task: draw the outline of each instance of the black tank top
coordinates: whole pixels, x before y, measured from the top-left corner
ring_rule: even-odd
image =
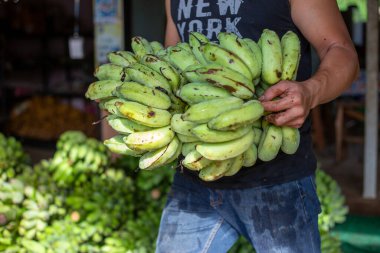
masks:
[[[220,32],[232,32],[241,37],[250,38],[257,41],[265,28],[276,31],[280,37],[289,30],[295,32],[299,37],[301,41],[301,56],[297,79],[299,81],[308,79],[311,75],[311,50],[310,45],[293,22],[291,17],[289,0],[171,0],[171,14],[182,41],[188,42],[190,31],[196,31],[205,35],[212,41],[217,41],[217,34]],[[264,185],[277,184],[301,178],[313,174],[316,168],[316,160],[312,149],[311,132],[311,120],[309,116],[300,130],[301,136],[301,141],[298,150],[295,154],[290,155],[280,152],[274,160],[265,163],[258,160],[254,166],[249,168],[243,168],[235,175],[231,177],[224,177],[213,182],[205,182],[198,178],[198,173],[186,169],[180,170],[183,174],[212,188],[239,188],[254,187]]]

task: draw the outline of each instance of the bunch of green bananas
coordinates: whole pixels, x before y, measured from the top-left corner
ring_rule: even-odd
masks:
[[[54,181],[60,186],[71,186],[73,183],[80,184],[85,182],[90,174],[100,174],[109,164],[110,158],[106,148],[102,143],[93,138],[87,138],[82,132],[76,131],[67,131],[61,135],[57,143],[57,151],[52,159],[50,169],[52,172]]]
[[[20,142],[19,142],[13,137],[8,138],[1,133],[0,134],[0,179],[4,180],[12,178],[19,174],[23,171],[30,161],[29,157],[26,154],[23,150]]]
[[[322,210],[319,216],[318,222],[319,224],[319,228],[323,230],[328,231],[332,228],[338,223],[343,223],[346,219],[348,212],[348,208],[345,204],[345,198],[337,182],[333,179],[321,169],[317,169],[316,174],[316,187],[319,200],[321,204],[321,208]]]

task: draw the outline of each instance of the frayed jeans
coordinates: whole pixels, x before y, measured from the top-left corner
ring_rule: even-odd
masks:
[[[258,253],[320,253],[320,238],[318,228],[318,214],[320,210],[320,204],[316,192],[313,176],[309,176],[302,179],[277,185],[242,189],[211,189],[184,177],[181,173],[177,172],[162,215],[156,247],[156,253],[220,253],[227,252],[241,235],[249,240]]]

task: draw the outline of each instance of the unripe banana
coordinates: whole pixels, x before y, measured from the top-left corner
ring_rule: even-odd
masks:
[[[167,81],[170,85],[171,86],[171,90],[175,93],[179,88],[180,84],[180,78],[179,74],[175,68],[165,61],[160,59],[158,56],[148,54],[148,55],[143,56],[141,60],[141,63],[145,65],[159,73],[164,77],[165,77]]]
[[[190,121],[184,121],[182,118],[182,114],[174,114],[171,119],[171,126],[174,132],[184,135],[190,136],[194,136],[192,132],[191,131],[194,127],[198,126],[198,124]]]
[[[283,139],[282,140],[281,150],[285,153],[290,155],[295,153],[297,150],[299,146],[300,140],[300,134],[298,129],[285,126],[283,126],[281,127]]]
[[[233,131],[222,131],[210,129],[207,125],[208,124],[202,124],[200,125],[195,127],[191,129],[191,132],[198,138],[202,141],[204,142],[213,143],[217,143],[229,141],[240,138],[241,137],[246,134],[250,131],[251,127],[248,126],[246,127],[239,128]]]
[[[261,128],[258,128],[254,127],[251,129],[253,129],[255,137],[254,139],[254,143],[257,147],[259,145],[263,131]]]
[[[136,82],[125,82],[120,86],[115,89],[114,95],[123,99],[131,101],[138,102],[145,105],[160,109],[167,109],[171,106],[171,102],[170,97],[163,92],[158,89],[148,87],[140,84]]]
[[[281,147],[282,143],[282,132],[280,127],[273,125],[269,125],[264,131],[262,135],[258,149],[258,158],[263,161],[267,162],[273,160],[277,155]]]
[[[222,143],[206,143],[200,144],[196,146],[196,150],[209,160],[224,160],[232,158],[237,156],[245,152],[252,144],[254,139],[254,135],[253,130],[250,129],[248,133],[241,138],[226,142]]]
[[[103,64],[96,68],[94,75],[98,80],[109,80],[122,81],[122,82],[130,80],[129,76],[127,74],[124,70],[124,68],[120,66],[115,64],[110,63],[108,64]]]
[[[244,156],[246,152],[234,158],[231,166],[228,170],[224,175],[225,176],[232,176],[238,173],[243,166],[244,162],[245,161]]]
[[[233,160],[234,159],[226,159],[228,160],[218,161],[214,161],[208,166],[200,171],[199,176],[203,181],[214,181],[223,177],[226,172],[228,171],[232,164]]]
[[[233,95],[242,99],[248,99],[252,97],[254,93],[254,86],[252,82],[239,73],[231,69],[215,64],[208,64],[207,66],[203,66],[199,67],[189,68],[184,72],[187,79],[191,82],[207,82],[215,86],[223,88],[228,91]]]
[[[191,48],[189,44],[185,42],[180,42],[175,45],[189,52],[189,53],[193,53],[192,52]]]
[[[164,48],[164,47],[160,42],[156,41],[152,41],[151,40],[150,45],[153,51],[153,53],[157,55],[158,52],[165,49]]]
[[[203,143],[201,142],[192,142],[188,143],[185,143],[183,144],[181,152],[183,156],[185,156],[189,153],[194,150],[196,150],[196,145]]]
[[[239,107],[243,104],[243,100],[236,97],[227,97],[225,98],[220,98],[212,100],[206,101],[196,104],[192,105],[182,116],[183,120],[191,121],[197,123],[206,123],[213,118],[222,113],[228,110],[231,110]]]
[[[230,130],[234,130],[251,124],[257,120],[261,118],[264,112],[264,108],[258,100],[250,100],[241,106],[241,107],[229,110],[222,113],[217,116],[209,121],[208,125],[211,129],[225,131]]]
[[[125,101],[123,102],[117,102],[116,105],[118,110],[123,117],[130,119],[140,124],[151,127],[164,127],[170,125],[171,115],[168,111],[154,108],[146,106],[135,102]]]
[[[173,138],[175,134],[172,130],[170,126],[166,126],[168,127],[159,128],[143,132],[136,132],[131,134],[127,136],[123,139],[126,144],[130,149],[138,151],[150,151],[158,149],[165,146],[169,144]]]
[[[138,59],[141,59],[144,55],[149,54],[153,54],[153,50],[149,42],[144,38],[139,36],[136,36],[132,38],[131,46],[133,51]]]
[[[259,66],[259,62],[258,62],[254,53],[245,41],[241,38],[239,38],[236,34],[223,32],[218,34],[218,39],[220,43],[220,46],[235,54],[237,56],[243,61],[250,71],[253,79],[255,79],[259,77],[261,73],[261,70]],[[261,61],[260,64],[261,66]]]
[[[181,163],[182,165],[191,170],[198,171],[204,168],[213,162],[203,157],[200,153],[195,150],[193,150],[186,155],[184,159]]]
[[[124,117],[119,111],[117,107],[117,104],[126,102],[126,100],[119,98],[115,97],[111,97],[113,98],[105,99],[101,100],[99,104],[99,108],[103,110],[105,110],[109,113],[115,115],[119,117]]]
[[[93,100],[102,99],[112,97],[112,92],[119,86],[124,82],[119,81],[109,80],[103,80],[101,81],[97,81],[90,84],[85,94],[86,98]]]
[[[297,74],[298,67],[301,54],[301,48],[300,41],[296,33],[292,32],[293,31],[289,31],[285,33],[281,39],[282,53],[283,62],[282,65],[282,74],[281,79],[284,80],[294,80]]]
[[[108,57],[109,62],[123,67],[126,67],[133,63],[137,62],[137,60],[133,54],[133,53],[126,51],[114,51],[116,52],[111,52],[107,54],[107,59]]]
[[[243,40],[251,50],[253,52],[255,60],[255,65],[256,65],[255,69],[255,73],[253,73],[254,80],[260,77],[262,69],[262,54],[261,49],[257,43],[253,40],[248,38],[244,38]]]
[[[217,98],[222,98],[231,96],[231,94],[223,88],[217,87],[207,83],[189,83],[185,85],[184,85],[177,93],[180,98],[184,101],[191,105],[202,102],[208,100],[216,99]]]
[[[262,80],[267,83],[271,85],[275,84],[281,80],[282,70],[282,58],[281,43],[277,33],[273,31],[268,29],[264,29],[260,39],[263,59],[262,70]]]
[[[202,52],[204,57],[207,61],[216,63],[240,73],[246,77],[250,82],[253,78],[251,73],[249,69],[245,63],[237,56],[233,53],[219,46],[219,45],[209,43],[204,45],[200,46],[200,51]]]
[[[183,71],[188,67],[193,65],[197,65],[201,64],[199,62],[192,53],[180,47],[176,46],[169,48],[168,49],[168,56],[169,62],[182,71]]]
[[[123,138],[126,136],[122,135],[117,135],[113,137],[104,141],[104,145],[112,152],[118,154],[132,156],[136,157],[140,157],[144,152],[145,151],[138,151],[132,150],[127,146],[123,140]]]
[[[158,149],[147,153],[142,156],[139,161],[139,168],[145,170],[151,170],[155,168],[160,167],[173,161],[177,158],[179,154],[179,150],[181,150],[181,144],[177,137],[174,137],[170,143],[166,146],[162,147]]]
[[[156,88],[166,92],[167,93],[171,93],[171,87],[166,78],[162,76],[162,75],[150,68],[142,64],[138,63],[134,63],[127,67],[125,69],[127,73],[131,80],[142,84],[148,87],[152,88]]]
[[[189,143],[198,142],[200,141],[197,137],[193,136],[184,135],[177,133],[177,136],[179,140],[183,143]]]
[[[108,123],[111,127],[112,128],[119,133],[123,134],[127,134],[152,130],[152,128],[137,123],[126,118],[122,118],[117,116],[118,115],[108,115],[106,119],[107,119]]]
[[[189,44],[191,48],[193,53],[196,58],[202,65],[206,65],[207,63],[206,59],[204,59],[203,55],[199,48],[201,45],[209,43],[209,41],[207,37],[200,33],[196,32],[191,32],[189,36]]]
[[[254,144],[252,144],[244,153],[244,159],[243,166],[246,167],[251,167],[256,163],[258,155],[257,146]]]

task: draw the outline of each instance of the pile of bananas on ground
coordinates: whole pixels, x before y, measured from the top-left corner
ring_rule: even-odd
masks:
[[[120,134],[104,142],[112,152],[139,157],[139,168],[150,170],[169,163],[178,158],[181,153],[184,157],[181,164],[188,169],[198,171],[201,179],[211,181],[236,174],[241,168],[253,166],[258,158],[265,162],[274,159],[281,150],[287,154],[294,154],[299,146],[300,137],[298,129],[275,126],[262,119],[265,113],[262,105],[257,99],[267,88],[281,80],[295,80],[300,56],[300,42],[296,34],[290,31],[281,38],[273,31],[265,29],[257,43],[247,38],[243,39],[232,33],[220,33],[218,37],[219,43],[210,42],[203,34],[191,32],[189,43],[181,43],[165,49],[159,42],[149,42],[141,37],[134,37],[131,44],[133,52],[123,51],[108,53],[109,63],[102,65],[95,71],[95,76],[100,80],[91,84],[86,93],[86,98],[100,101],[100,107],[111,114],[106,118],[110,126]]]

